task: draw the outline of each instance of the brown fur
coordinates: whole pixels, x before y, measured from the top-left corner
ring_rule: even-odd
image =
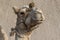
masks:
[[[10,34],[11,36],[14,35],[14,33],[18,33],[19,35],[24,35],[24,37],[27,37],[28,39],[29,40],[29,36],[31,36],[31,34],[33,30],[36,29],[38,26],[35,25],[42,23],[43,20],[44,20],[44,17],[41,11],[38,11],[38,10],[34,10],[41,14],[41,19],[40,22],[34,21],[34,20],[32,22],[31,15],[28,14],[31,13],[32,10],[33,10],[33,8],[35,6],[34,3],[31,3],[29,4],[29,8],[22,8],[20,9],[21,8],[13,7],[13,9],[16,15],[17,15],[17,22],[16,22],[16,27],[15,28],[13,28],[14,30],[11,31],[11,34]],[[33,13],[35,13],[34,11]],[[33,18],[33,16],[32,17]],[[26,18],[28,18],[26,19]],[[32,14],[33,15],[33,14]],[[23,20],[22,19],[23,19]],[[22,20],[22,21],[21,20]]]
[[[0,26],[0,37],[3,37],[4,40],[8,40],[8,36],[7,36],[7,33],[1,28],[1,26]],[[2,38],[1,39],[2,39]]]

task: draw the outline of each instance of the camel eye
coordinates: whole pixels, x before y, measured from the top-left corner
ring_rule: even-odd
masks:
[[[22,14],[24,14],[24,12],[19,13]]]

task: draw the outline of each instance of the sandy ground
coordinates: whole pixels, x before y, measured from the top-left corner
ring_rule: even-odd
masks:
[[[40,26],[40,27],[33,32],[31,38],[31,40],[60,40],[60,0],[33,0],[35,3],[37,8],[42,10],[46,19],[45,20]],[[24,5],[26,5],[30,3],[31,2],[33,1],[31,0],[0,0],[0,24],[2,27],[6,32],[9,38],[9,40],[14,40],[14,38],[11,39],[11,37],[9,35],[11,27],[14,27],[16,23],[16,15],[15,15],[13,10],[12,9],[13,6],[22,7]]]

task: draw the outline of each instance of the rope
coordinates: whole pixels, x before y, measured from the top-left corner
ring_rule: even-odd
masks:
[[[19,38],[16,32],[15,36],[15,40],[19,40]],[[25,4],[25,1],[27,0],[23,0],[23,4]],[[31,0],[31,2],[34,2],[34,0]],[[29,40],[29,37],[27,37],[27,40]],[[29,0],[29,2],[30,2],[30,1]]]

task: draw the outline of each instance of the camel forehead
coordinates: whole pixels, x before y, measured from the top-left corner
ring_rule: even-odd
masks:
[[[20,12],[26,12],[26,8],[22,8],[21,7]]]
[[[27,11],[25,10],[29,8],[29,6],[25,6],[27,5],[24,6],[19,10],[25,12]]]

